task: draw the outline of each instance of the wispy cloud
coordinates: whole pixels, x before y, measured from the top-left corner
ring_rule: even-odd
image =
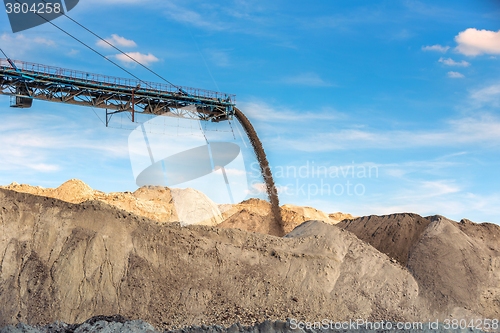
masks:
[[[391,40],[406,40],[412,38],[415,34],[410,31],[406,29],[403,29],[395,33],[393,33]]]
[[[459,72],[453,71],[449,71],[447,74],[449,78],[457,79],[464,78],[465,76]]]
[[[206,13],[202,14],[194,10],[172,2],[165,2],[164,4],[167,8],[167,14],[169,18],[175,21],[193,26],[200,28],[217,31],[224,30],[227,28],[227,23],[222,21],[215,15],[211,11]]]
[[[332,84],[320,77],[317,73],[311,72],[306,72],[308,73],[303,73],[296,75],[286,77],[282,79],[282,82],[287,84],[296,85],[310,86],[315,87],[327,87],[332,86]]]
[[[342,13],[337,13],[333,14],[325,13],[327,15],[318,16],[313,19],[309,17],[304,17],[299,21],[304,28],[323,29],[334,29],[347,31],[351,30],[354,26],[370,23],[375,24],[392,20],[385,12],[376,6],[359,6],[352,10]]]
[[[48,46],[54,46],[55,44],[55,42],[53,40],[41,37],[35,37],[33,40],[34,43],[43,45]]]
[[[374,214],[392,214],[396,212],[410,212],[417,213],[423,216],[434,215],[439,214],[458,221],[464,218],[474,219],[471,216],[485,216],[490,221],[474,221],[477,222],[490,222],[499,223],[497,206],[500,205],[500,193],[482,194],[473,193],[467,186],[454,179],[440,179],[429,181],[409,178],[403,182],[404,186],[389,191],[385,193],[383,201],[374,200],[370,203],[363,205],[365,213]],[[353,207],[353,211],[357,207]]]
[[[469,56],[477,56],[483,54],[500,54],[500,30],[496,32],[487,30],[479,30],[474,28],[470,28],[461,32],[454,38],[457,43],[456,51],[462,54]]]
[[[416,174],[422,174],[434,176],[442,176],[448,174],[448,170],[453,167],[463,165],[456,159],[467,155],[467,152],[461,152],[449,154],[430,160],[413,160],[396,163],[379,164],[375,165],[379,170],[383,170],[384,174],[396,178],[404,178]]]
[[[78,152],[78,155],[91,154],[95,157],[103,156],[112,160],[118,158],[128,158],[127,149],[111,139],[93,135],[82,136],[81,129],[72,124],[58,125],[63,119],[48,116],[20,115],[14,116],[8,115],[4,117],[5,123],[0,126],[0,144],[2,151],[0,166],[0,170],[9,171],[32,170],[33,172],[50,173],[57,172],[63,169],[69,155]],[[60,156],[65,156],[64,160]]]
[[[438,52],[445,53],[448,51],[450,47],[448,46],[444,46],[437,44],[436,45],[428,46],[422,46],[422,50],[425,51],[433,51]]]
[[[335,201],[335,209],[361,216],[375,214],[383,215],[401,212],[410,212],[419,214],[423,216],[439,214],[455,220],[466,218],[474,220],[473,216],[483,216],[479,222],[486,220],[498,223],[498,212],[496,208],[500,203],[500,193],[481,194],[475,193],[474,184],[465,179],[461,170],[470,163],[477,163],[476,158],[464,151],[460,151],[428,160],[421,160],[405,161],[374,165],[380,172],[378,179],[384,179],[385,186],[376,188],[381,195],[372,194],[371,184],[368,179],[364,183],[368,195],[357,197],[354,203],[351,197],[338,197]],[[331,211],[332,201],[328,198],[310,204],[326,211]]]
[[[314,112],[310,111],[297,111],[286,108],[277,108],[260,101],[252,101],[250,102],[240,102],[240,107],[250,118],[261,121],[270,122],[279,122],[287,120],[290,121],[303,121],[303,122],[319,120],[332,120],[346,117],[342,114],[332,109],[325,109]]]
[[[464,60],[457,62],[450,58],[444,58],[442,56],[439,60],[439,62],[445,64],[443,65],[451,66],[466,67],[470,66],[470,63]]]
[[[387,131],[374,129],[370,130],[355,128],[337,128],[335,132],[303,133],[308,136],[303,135],[284,138],[278,138],[269,143],[277,146],[300,151],[315,152],[322,152],[349,149],[403,149],[429,147],[461,147],[465,145],[471,145],[482,144],[483,148],[494,148],[500,146],[500,119],[492,115],[485,114],[472,117],[466,117],[447,121],[443,125],[441,130],[421,130],[409,131],[397,130]]]
[[[206,50],[206,52],[209,56],[210,59],[212,63],[219,67],[227,67],[231,66],[231,61],[228,52],[220,50],[209,49],[211,50]]]
[[[17,58],[21,57],[28,52],[34,49],[39,48],[42,46],[47,48],[56,46],[56,44],[53,40],[43,37],[38,36],[34,37],[28,37],[23,34],[18,33],[13,35],[14,34],[10,34],[4,33],[0,36],[0,42],[4,51],[10,56],[8,57]]]
[[[472,101],[480,106],[488,104],[496,107],[500,106],[500,84],[494,84],[489,86],[472,91],[471,96]]]
[[[99,40],[96,44],[101,47],[108,48],[112,48],[111,44],[112,45],[116,47],[124,47],[133,48],[137,46],[136,42],[132,40],[130,40],[116,34],[112,34],[111,37],[107,38],[104,40]]]

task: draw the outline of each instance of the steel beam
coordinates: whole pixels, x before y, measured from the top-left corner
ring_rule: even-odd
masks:
[[[21,98],[18,100],[32,99],[98,108],[106,109],[109,115],[121,112],[129,112],[158,115],[169,115],[179,117],[212,121],[221,121],[231,119],[234,114],[235,96],[223,93],[199,89],[105,76],[14,60],[15,68],[11,66],[7,59],[0,59],[0,94],[15,96]]]

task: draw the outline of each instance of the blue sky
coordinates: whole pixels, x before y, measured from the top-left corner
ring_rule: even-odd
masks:
[[[71,17],[132,55],[175,84],[237,94],[237,106],[251,119],[264,144],[281,193],[280,202],[313,206],[327,212],[341,211],[359,215],[413,212],[423,215],[440,214],[456,220],[466,218],[476,221],[500,222],[500,52],[500,2],[492,0],[456,1],[266,1],[248,0],[214,1],[85,0],[69,13]],[[9,108],[9,97],[0,96],[0,145],[3,151],[0,167],[0,184],[15,182],[49,187],[57,186],[71,178],[80,178],[94,188],[105,191],[134,191],[136,187],[130,159],[128,141],[130,131],[102,125],[103,111],[60,104],[35,101],[32,109],[18,110]],[[13,35],[6,14],[0,14],[0,45],[11,58],[50,65],[123,77],[128,75],[50,25],[44,25]],[[63,16],[54,22],[145,80],[160,81],[152,74],[130,63]]]

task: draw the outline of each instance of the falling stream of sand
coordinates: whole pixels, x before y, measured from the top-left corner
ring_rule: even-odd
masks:
[[[278,194],[274,182],[267,158],[261,142],[254,128],[247,117],[237,108],[235,108],[235,116],[241,124],[250,140],[260,166],[261,170],[266,186],[267,193],[271,204],[272,213],[277,224],[280,230],[281,236],[285,235],[284,226],[280,211]]]

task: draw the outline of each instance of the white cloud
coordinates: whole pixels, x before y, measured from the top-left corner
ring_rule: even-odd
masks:
[[[318,87],[323,87],[332,86],[332,84],[322,79],[318,74],[311,72],[306,72],[308,73],[303,73],[293,76],[286,77],[281,81],[287,84],[300,85]]]
[[[437,181],[422,181],[421,185],[422,189],[422,193],[425,193],[425,196],[439,196],[458,192],[462,189],[458,185],[453,182],[441,180]]]
[[[453,71],[449,71],[447,74],[449,78],[453,78],[455,79],[459,78],[463,78],[466,77],[462,74],[458,72]]]
[[[450,58],[445,58],[441,57],[438,61],[448,66],[469,67],[467,66],[470,66],[470,63],[464,60],[457,62]]]
[[[494,106],[500,106],[500,84],[495,84],[487,87],[476,90],[471,93],[471,99],[475,102],[481,105],[486,104],[490,104]]]
[[[37,164],[30,164],[26,165],[31,169],[40,172],[46,172],[44,173],[51,172],[55,172],[61,170],[61,168],[59,165],[51,164],[39,163]]]
[[[49,47],[53,47],[57,44],[53,40],[42,37],[33,37],[29,38],[22,34],[13,34],[3,33],[0,37],[0,42],[4,51],[6,52],[9,57],[14,58],[21,58],[25,54],[35,48],[39,48],[40,46]]]
[[[454,38],[458,45],[455,50],[467,56],[475,56],[483,54],[500,54],[500,30],[496,32],[487,30],[478,30],[474,28],[470,28],[461,32]]]
[[[145,54],[138,52],[129,52],[125,54],[118,54],[114,56],[117,59],[123,62],[124,63],[131,64],[135,62],[133,60],[128,57],[130,57],[134,59],[140,63],[146,66],[159,61],[159,59],[151,53]]]
[[[242,169],[230,168],[225,168],[225,172],[227,175],[238,176],[242,176],[247,174],[246,170]]]
[[[423,46],[422,49],[424,51],[435,51],[443,53],[446,53],[450,47],[448,46],[442,46],[438,44],[430,46]]]
[[[111,44],[112,45],[116,47],[128,47],[132,48],[137,46],[137,45],[134,40],[130,40],[116,34],[112,34],[111,37],[105,39],[105,41],[101,40],[99,40],[96,44],[101,47],[108,48],[112,48]]]
[[[259,194],[267,193],[267,188],[265,184],[266,183],[253,183],[251,186],[252,189],[247,191],[248,194]]]

